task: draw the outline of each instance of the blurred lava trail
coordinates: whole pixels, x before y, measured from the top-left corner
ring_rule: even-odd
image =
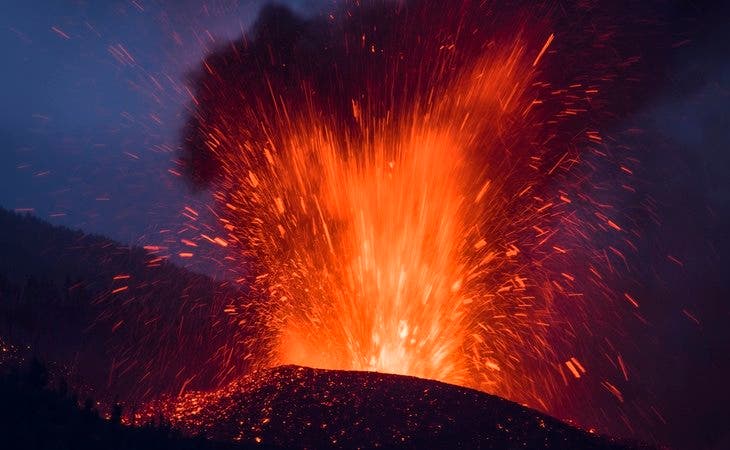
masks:
[[[281,9],[266,10],[252,37],[206,58],[194,95],[194,117],[190,120],[188,165],[194,179],[212,184],[218,217],[229,234],[223,242],[264,306],[255,348],[264,364],[297,364],[322,368],[378,371],[417,376],[472,387],[547,410],[568,378],[579,377],[587,371],[573,352],[581,333],[590,332],[591,300],[606,297],[605,265],[611,263],[596,242],[604,235],[623,232],[612,208],[587,192],[594,166],[585,162],[598,157],[602,136],[583,119],[611,72],[595,73],[595,66],[567,67],[549,82],[543,64],[554,55],[558,40],[544,16],[549,7],[504,12],[488,4],[467,1],[447,8],[431,2],[384,3],[372,8],[355,4],[312,24]],[[246,305],[231,304],[226,312],[246,318]],[[568,35],[565,46],[579,39]]]

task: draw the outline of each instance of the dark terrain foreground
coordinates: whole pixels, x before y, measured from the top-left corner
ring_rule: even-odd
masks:
[[[96,408],[96,403],[89,398],[80,403],[78,395],[62,381],[50,382],[49,371],[41,364],[33,360],[27,369],[21,369],[4,367],[0,375],[0,449],[7,450],[51,449],[86,450],[96,449],[115,450],[147,449],[224,450],[242,448],[234,444],[209,441],[200,436],[189,437],[174,429],[163,419],[137,427],[122,425],[122,409],[118,406],[114,407],[108,419],[102,418]],[[0,352],[5,352],[8,347],[0,340]]]
[[[320,370],[294,366],[284,366],[256,373],[250,380],[234,383],[213,396],[193,393],[185,395],[175,410],[192,412],[180,414],[172,423],[191,432],[201,432],[216,440],[267,444],[290,448],[369,448],[373,447],[527,449],[606,449],[637,448],[641,446],[616,441],[580,430],[536,411],[482,392],[434,381],[396,375],[365,372]],[[203,406],[193,413],[192,405]]]
[[[78,398],[62,383],[51,389],[46,369],[34,361],[26,371],[10,370],[0,376],[0,449],[190,449],[285,448],[423,448],[554,449],[626,449],[639,447],[584,432],[545,415],[491,395],[443,383],[403,376],[373,373],[318,370],[292,366],[286,366],[259,372],[263,378],[235,383],[215,394],[187,393],[181,403],[189,406],[170,422],[157,416],[154,424],[133,426],[123,425],[121,408],[115,407],[107,420],[100,417],[92,400],[86,400],[80,407]]]

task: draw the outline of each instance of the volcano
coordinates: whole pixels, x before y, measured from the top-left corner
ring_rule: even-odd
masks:
[[[534,410],[489,394],[440,382],[407,376],[369,372],[315,369],[290,365],[255,372],[247,379],[233,383],[214,393],[189,393],[167,404],[174,425],[191,433],[201,433],[214,440],[290,448],[477,448],[500,449],[522,448],[569,449],[615,449],[638,448],[643,446],[618,441],[581,430]]]

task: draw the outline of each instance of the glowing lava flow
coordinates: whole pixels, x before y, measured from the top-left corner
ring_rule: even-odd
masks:
[[[413,55],[399,50],[399,45],[346,29],[342,53],[345,62],[324,70],[305,65],[307,46],[264,36],[258,50],[235,47],[227,55],[208,58],[194,102],[199,106],[194,124],[199,162],[213,161],[216,210],[228,234],[225,244],[250,278],[255,293],[265,303],[258,347],[267,364],[297,364],[322,368],[379,371],[417,376],[473,387],[548,410],[561,378],[587,370],[571,352],[577,336],[570,318],[586,313],[581,288],[592,284],[599,291],[605,286],[592,255],[591,233],[618,231],[620,227],[605,214],[593,214],[590,226],[574,210],[576,200],[595,206],[570,179],[567,168],[580,164],[580,154],[560,139],[561,125],[582,112],[574,106],[599,91],[593,85],[574,83],[556,87],[540,81],[538,72],[555,38],[547,31],[532,39],[521,32],[476,31],[468,9],[419,28],[404,14],[392,28],[409,27],[402,47],[413,46]],[[246,66],[243,61],[261,70],[242,70],[225,71],[228,66]],[[339,51],[323,46],[313,51],[326,54]],[[540,109],[544,98],[560,106]],[[239,306],[230,304],[228,312],[236,316]],[[598,132],[589,130],[589,139],[600,140]]]

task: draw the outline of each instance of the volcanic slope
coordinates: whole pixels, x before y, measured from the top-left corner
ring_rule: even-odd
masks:
[[[289,365],[256,372],[248,378],[231,384],[215,393],[190,392],[162,406],[174,425],[194,434],[201,433],[215,440],[234,441],[292,448],[475,448],[498,449],[622,449],[639,447],[582,431],[551,417],[509,401],[482,392],[434,381],[405,376],[368,372],[322,370]]]

